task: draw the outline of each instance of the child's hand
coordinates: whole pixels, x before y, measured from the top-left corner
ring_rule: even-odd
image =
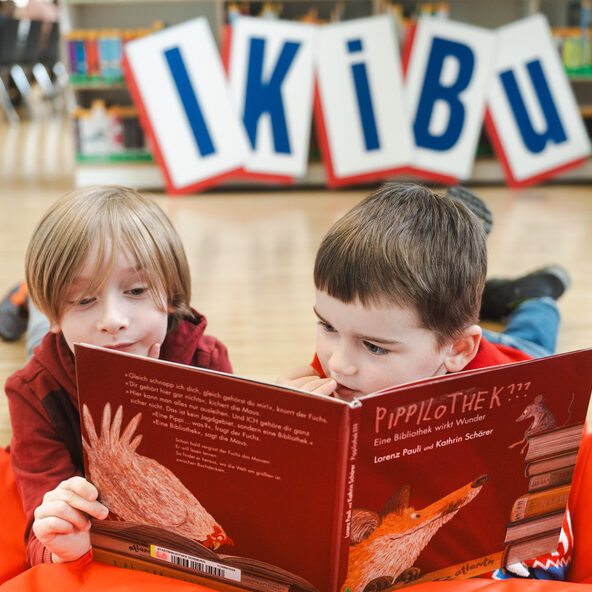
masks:
[[[283,374],[277,379],[277,383],[281,385],[306,391],[316,394],[329,395],[333,394],[337,386],[337,382],[331,378],[321,378],[310,365],[305,365],[293,369]]]
[[[41,504],[34,512],[35,520],[32,527],[37,538],[52,554],[53,562],[62,562],[73,561],[85,555],[90,550],[90,524],[89,515],[99,519],[105,519],[108,514],[108,509],[97,500],[98,492],[94,485],[81,477],[75,476],[61,483],[53,490],[46,493]]]
[[[154,343],[149,349],[147,355],[147,357],[155,359],[159,358],[161,348],[161,344],[157,343]]]

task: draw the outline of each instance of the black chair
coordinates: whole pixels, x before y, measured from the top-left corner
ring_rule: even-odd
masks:
[[[46,40],[45,44],[42,45],[40,55],[39,62],[45,65],[50,69],[59,61],[59,41],[60,37],[59,24],[58,22],[53,22]]]
[[[41,34],[44,23],[39,20],[30,20],[23,48],[21,54],[17,56],[18,63],[24,67],[32,66],[40,59],[41,53]]]
[[[19,19],[11,18],[3,18],[0,22],[0,67],[3,67],[12,63],[15,61],[17,53],[18,32],[20,23]]]
[[[12,18],[2,18],[0,21],[0,104],[9,122],[14,123],[18,123],[20,119],[14,106],[11,96],[11,75],[10,71],[16,60],[18,39],[18,33],[20,20]]]
[[[33,76],[43,91],[44,98],[53,99],[63,92],[68,83],[69,77],[64,64],[60,61],[59,52],[60,31],[58,22],[53,22],[44,43],[42,43],[39,58],[37,62],[32,69]]]
[[[21,20],[20,25],[23,29],[24,33],[21,41],[18,46],[16,58],[10,69],[10,74],[21,96],[31,115],[35,116],[35,106],[33,100],[31,89],[31,80],[33,67],[39,59],[40,55],[40,39],[43,22],[39,20]]]

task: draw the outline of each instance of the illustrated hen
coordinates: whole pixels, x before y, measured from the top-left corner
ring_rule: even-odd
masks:
[[[419,577],[419,569],[413,566],[417,558],[440,527],[453,518],[460,509],[474,499],[488,479],[486,474],[420,510],[409,506],[410,486],[404,486],[390,498],[380,514],[369,510],[355,509],[352,516],[348,573],[341,591],[358,592],[376,592],[392,585],[399,581],[407,582]]]
[[[123,411],[119,405],[111,425],[111,407],[108,402],[103,409],[101,436],[97,436],[93,419],[87,406],[83,405],[82,414],[89,441],[83,440],[83,446],[88,456],[89,478],[99,490],[101,502],[107,506],[112,514],[123,520],[161,527],[198,542],[214,550],[224,544],[232,545],[232,541],[216,521],[172,472],[155,460],[141,455],[135,452],[143,436],[134,434],[141,420],[141,412],[133,417],[121,435]]]

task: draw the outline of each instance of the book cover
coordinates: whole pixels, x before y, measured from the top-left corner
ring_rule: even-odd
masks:
[[[184,569],[184,560],[201,575],[214,574],[232,585],[272,592],[278,580],[305,592],[337,590],[345,575],[351,510],[352,460],[356,454],[358,402],[350,403],[214,372],[96,348],[76,345],[76,364],[86,475],[98,488],[101,500],[110,510],[109,520],[93,522],[91,537],[101,536],[103,550],[121,550],[121,543],[152,548],[151,561]]]
[[[506,533],[514,502],[528,491],[525,463],[531,441],[537,432],[579,423],[570,439],[570,446],[577,448],[588,406],[592,385],[592,350],[583,350],[520,363],[452,375],[403,386],[362,397],[362,413],[352,523],[352,534],[348,574],[343,591],[362,592],[373,587],[401,586],[415,582],[476,576],[505,565]],[[524,545],[513,550],[512,561],[530,559],[533,547]],[[557,550],[558,531],[537,548],[537,553]]]
[[[188,571],[194,563],[206,566],[196,572],[236,586],[267,592],[283,592],[282,585],[308,592],[366,592],[437,579],[455,579],[475,576],[502,566],[510,554],[513,562],[556,549],[560,531],[544,537],[528,529],[525,535],[537,543],[520,545],[505,541],[514,501],[529,491],[524,467],[531,439],[541,429],[549,430],[584,422],[592,386],[592,349],[509,365],[448,375],[399,386],[363,397],[353,404],[211,371],[201,370],[85,346],[75,347],[86,469],[116,520],[93,521],[93,545],[101,550]],[[181,503],[185,488],[199,502],[199,518],[191,536],[184,530],[189,518]],[[163,491],[153,498],[144,481],[158,472]],[[104,452],[120,446],[128,450],[124,464]],[[136,512],[130,519],[116,504],[119,496]],[[111,481],[97,484],[96,466],[103,466]],[[117,496],[105,498],[111,486]]]

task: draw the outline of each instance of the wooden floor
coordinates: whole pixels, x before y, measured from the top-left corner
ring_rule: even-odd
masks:
[[[312,190],[228,192],[211,192],[195,196],[169,198],[163,195],[156,197],[182,235],[193,272],[193,305],[209,318],[209,331],[227,344],[236,373],[272,381],[281,371],[312,359],[315,327],[311,273],[315,250],[324,232],[336,219],[369,192],[366,188],[343,191]],[[560,352],[592,345],[592,186],[569,186],[554,185],[514,192],[502,187],[475,188],[494,212],[494,226],[489,239],[490,276],[515,276],[553,261],[568,267],[574,284],[559,302],[563,318],[558,347]],[[71,188],[72,162],[66,122],[54,121],[10,130],[0,125],[0,293],[6,290],[22,278],[25,247],[36,221],[53,200]],[[0,344],[0,382],[26,362],[24,341]],[[0,395],[0,445],[9,444],[10,429],[5,398]]]

